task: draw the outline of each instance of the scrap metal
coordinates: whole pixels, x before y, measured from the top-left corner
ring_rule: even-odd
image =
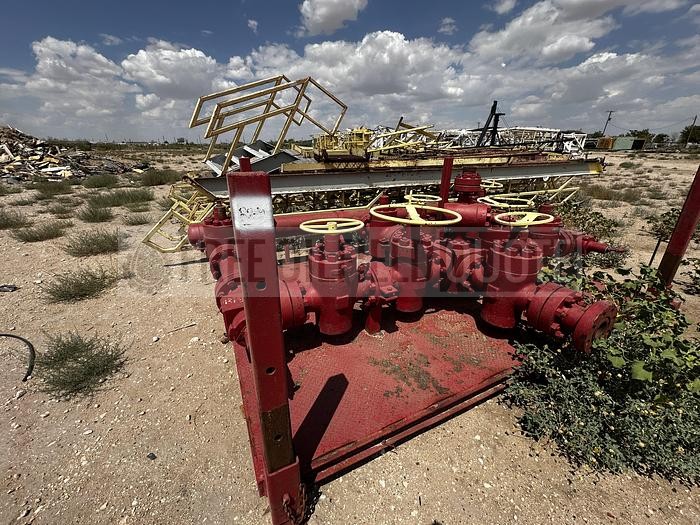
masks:
[[[132,167],[126,164],[90,153],[62,147],[26,134],[14,128],[8,127],[0,127],[0,176],[17,180],[28,180],[34,177],[57,178],[84,177],[98,173],[124,173],[132,171]]]

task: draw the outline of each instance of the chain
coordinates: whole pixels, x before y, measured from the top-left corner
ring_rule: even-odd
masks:
[[[283,500],[283,508],[290,522],[294,525],[300,525],[303,521],[305,517],[306,505],[306,486],[302,483],[299,488],[299,499],[297,507],[299,512],[290,505],[291,500],[287,494]]]

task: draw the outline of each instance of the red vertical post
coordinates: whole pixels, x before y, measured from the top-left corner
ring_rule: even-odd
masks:
[[[251,163],[251,159],[248,157],[241,157],[239,160],[239,172],[251,172],[252,170]]]
[[[663,257],[659,266],[659,272],[666,285],[670,285],[674,278],[698,225],[700,218],[700,168],[699,166],[674,229]]]
[[[442,174],[441,172],[440,195],[440,200],[439,207],[444,207],[446,202],[448,201],[451,182],[453,163],[453,157],[445,157],[443,161]]]
[[[259,412],[247,416],[259,418],[261,435],[256,436],[256,442],[262,443],[265,474],[264,487],[269,501],[273,525],[295,524],[303,517],[305,503],[302,494],[299,462],[293,447],[289,405],[288,374],[283,335],[276,253],[275,234],[269,175],[263,172],[234,172],[227,176],[235,241],[238,258],[246,320],[247,342],[252,367]],[[251,166],[249,162],[242,162],[241,166]]]

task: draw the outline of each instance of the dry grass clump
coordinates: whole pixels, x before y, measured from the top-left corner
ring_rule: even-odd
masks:
[[[45,241],[63,236],[66,228],[72,226],[72,222],[68,221],[57,221],[46,222],[32,227],[19,229],[12,232],[13,237],[21,241],[31,243]]]
[[[54,280],[45,287],[44,291],[48,296],[51,302],[74,302],[96,297],[114,285],[121,279],[131,277],[131,273],[125,270],[98,266],[94,268],[85,267],[64,272],[56,275]]]
[[[31,197],[23,197],[19,199],[15,200],[14,200],[12,204],[18,206],[29,206],[34,204],[38,201],[35,198],[30,196]]]
[[[134,214],[128,215],[123,218],[123,221],[125,225],[133,226],[147,224],[151,222],[151,218],[150,214],[146,213],[136,213]]]
[[[92,256],[102,254],[119,252],[120,247],[120,243],[124,236],[117,229],[110,231],[99,228],[98,229],[78,232],[71,236],[64,248],[67,254],[78,257]]]
[[[58,195],[63,195],[73,193],[73,186],[67,181],[60,181],[40,180],[40,181],[33,183],[31,187],[37,190],[39,194],[35,197],[39,200],[44,200],[52,198]]]
[[[14,229],[29,226],[31,223],[30,219],[23,213],[18,211],[7,209],[0,209],[0,230]]]
[[[22,187],[18,185],[11,185],[3,183],[0,183],[0,196],[5,196],[7,195],[19,193],[23,191]]]
[[[133,212],[145,212],[150,210],[150,202],[136,202],[134,203],[126,203],[123,207]]]
[[[105,174],[92,175],[83,180],[82,185],[87,188],[111,188],[116,186],[119,182],[118,177],[112,174],[105,173]]]
[[[170,169],[152,169],[143,173],[141,180],[141,183],[145,186],[155,186],[168,184],[172,184],[181,180],[183,176],[183,174],[177,171]]]
[[[110,208],[102,207],[93,204],[89,204],[84,208],[83,208],[78,212],[77,217],[84,222],[93,223],[105,222],[111,220],[114,216]]]
[[[152,190],[143,188],[134,188],[132,189],[120,189],[101,194],[95,195],[88,199],[88,203],[97,207],[109,207],[124,206],[128,204],[146,202],[154,200],[154,195]]]
[[[126,362],[125,353],[127,348],[119,341],[111,341],[98,335],[84,336],[75,332],[69,332],[64,334],[48,335],[48,350],[37,360],[37,375],[42,381],[43,389],[56,397],[68,397],[76,395],[87,395],[93,393],[112,375],[122,369]]]
[[[58,201],[51,204],[46,207],[46,211],[52,214],[57,218],[62,219],[67,219],[73,217],[75,210],[79,203],[74,201]]]

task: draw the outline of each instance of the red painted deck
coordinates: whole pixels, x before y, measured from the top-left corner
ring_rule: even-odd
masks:
[[[472,313],[450,309],[452,304],[466,304],[463,300],[429,303],[426,314],[418,318],[403,317],[386,308],[382,334],[371,336],[362,330],[363,313],[357,310],[356,331],[344,338],[333,340],[319,336],[311,324],[287,334],[286,344],[290,354],[289,367],[295,394],[290,404],[295,449],[306,479],[319,482],[433,425],[466,409],[497,391],[514,364],[511,347],[506,340],[487,336],[478,330]],[[255,393],[251,371],[244,348],[236,347],[236,357],[246,415],[257,414]],[[262,481],[262,472],[260,443],[254,442],[257,480]],[[259,423],[248,416],[252,437],[259,435]]]

